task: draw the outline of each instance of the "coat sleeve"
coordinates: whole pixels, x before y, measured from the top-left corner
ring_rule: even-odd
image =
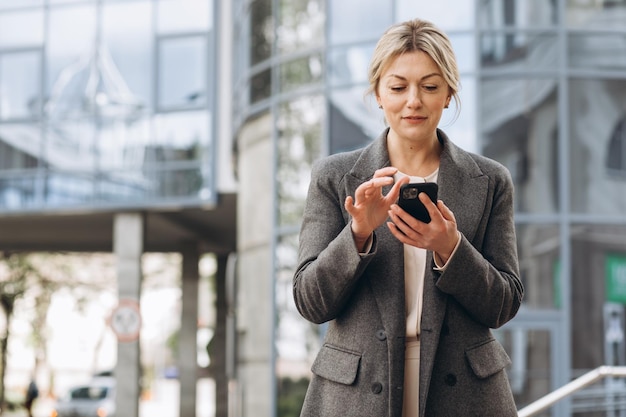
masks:
[[[515,316],[521,304],[524,290],[519,275],[519,270],[513,210],[513,183],[507,170],[503,167],[490,175],[490,180],[493,184],[490,200],[486,206],[484,226],[482,231],[480,247],[463,236],[456,253],[445,270],[436,281],[437,288],[453,297],[475,320],[491,328],[499,328]]]
[[[343,174],[326,159],[314,164],[301,226],[297,268],[293,280],[293,294],[296,307],[303,317],[314,323],[322,323],[333,319],[342,311],[351,295],[365,267],[375,252],[375,241],[369,254],[363,256],[359,254],[353,239],[348,216],[343,207],[346,194]]]

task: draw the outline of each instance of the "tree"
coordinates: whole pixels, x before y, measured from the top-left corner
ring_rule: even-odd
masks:
[[[16,301],[24,295],[29,285],[29,281],[33,280],[37,276],[37,272],[27,259],[23,254],[14,253],[0,252],[0,305],[3,317],[4,329],[0,329],[0,405],[4,407],[5,401],[5,393],[4,378],[6,373],[7,355],[7,349],[10,332],[10,325]]]

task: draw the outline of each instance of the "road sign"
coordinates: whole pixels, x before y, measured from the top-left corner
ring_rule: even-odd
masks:
[[[139,303],[133,299],[120,299],[118,305],[113,310],[108,323],[116,335],[119,342],[131,342],[135,341],[139,338],[141,326],[141,317]]]

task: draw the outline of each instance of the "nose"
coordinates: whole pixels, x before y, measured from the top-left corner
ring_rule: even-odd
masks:
[[[407,107],[412,108],[416,108],[420,107],[422,103],[421,100],[421,96],[420,92],[418,88],[413,87],[408,91],[407,106]]]

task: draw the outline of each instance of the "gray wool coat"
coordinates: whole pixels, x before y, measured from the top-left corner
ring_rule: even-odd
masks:
[[[404,273],[402,244],[383,225],[375,231],[373,247],[367,255],[360,255],[354,243],[344,202],[347,195],[353,195],[358,185],[372,177],[375,170],[390,165],[385,132],[371,144],[360,150],[328,156],[314,164],[301,230],[297,269],[293,281],[294,301],[301,315],[313,323],[329,323],[323,344],[312,366],[312,376],[301,413],[301,417],[400,417],[402,413],[405,339]],[[497,162],[465,151],[453,144],[443,132],[438,130],[439,139],[443,146],[438,177],[439,197],[454,212],[462,237],[457,251],[443,272],[434,271],[432,253],[428,252],[421,327],[420,417],[482,416],[505,417],[517,415],[505,368],[510,364],[510,358],[489,329],[501,327],[517,313],[523,296],[523,287],[519,277],[513,214],[513,187],[509,172]]]

